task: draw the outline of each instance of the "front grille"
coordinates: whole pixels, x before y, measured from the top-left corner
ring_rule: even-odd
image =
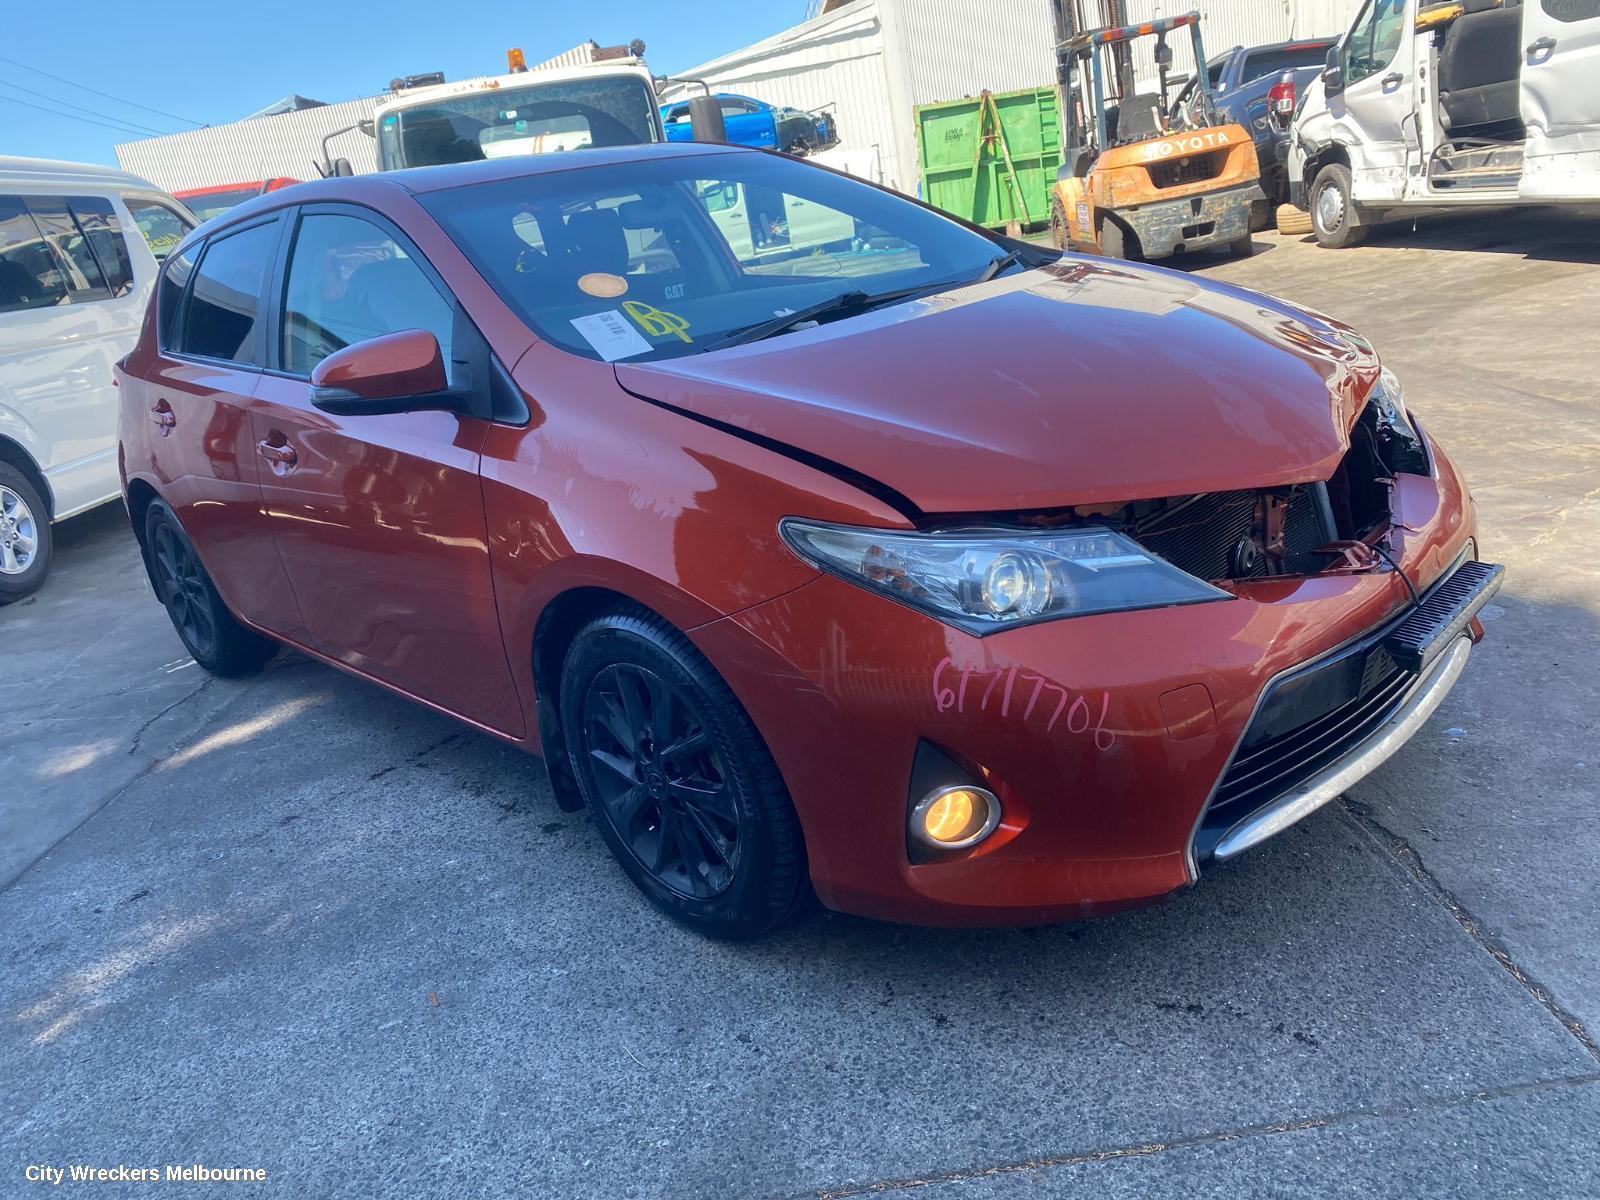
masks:
[[[1452,644],[1499,586],[1504,568],[1466,560],[1430,588],[1421,605],[1314,664],[1277,679],[1267,689],[1233,759],[1220,780],[1195,839],[1195,854],[1200,861],[1210,857],[1219,840],[1238,822],[1342,759],[1394,715],[1421,676],[1421,668]]]
[[[1148,165],[1148,170],[1153,186],[1159,189],[1168,189],[1207,181],[1216,178],[1225,166],[1226,150],[1197,154],[1178,159],[1172,159]]]
[[[1137,523],[1130,533],[1141,545],[1197,578],[1208,580],[1257,577],[1269,573],[1266,557],[1258,555],[1252,565],[1239,571],[1234,550],[1252,537],[1258,493],[1253,491],[1202,494],[1171,506]],[[1326,566],[1329,560],[1314,553],[1336,536],[1327,526],[1318,491],[1323,485],[1293,491],[1284,520],[1285,546],[1284,570],[1288,573],[1310,574]]]

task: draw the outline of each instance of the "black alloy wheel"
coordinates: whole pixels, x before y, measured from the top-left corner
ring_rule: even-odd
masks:
[[[278,650],[275,642],[241,623],[229,610],[204,566],[197,550],[171,508],[162,500],[153,500],[145,514],[143,547],[156,591],[187,651],[204,670],[220,676],[240,676],[259,670]]]
[[[560,670],[559,707],[564,753],[596,827],[625,873],[650,901],[669,916],[709,936],[726,939],[753,939],[787,920],[812,896],[803,833],[781,773],[759,732],[730,687],[699,649],[680,631],[658,615],[630,604],[596,615],[573,636]]]
[[[633,663],[609,665],[592,679],[584,700],[584,739],[601,805],[616,834],[644,869],[672,893],[703,901],[724,893],[732,884],[741,853],[739,812],[702,720],[691,701],[654,672]]]
[[[170,523],[160,522],[152,530],[151,553],[158,594],[180,636],[197,661],[208,657],[214,652],[217,636],[216,623],[210,608],[203,568],[187,539],[178,534]]]

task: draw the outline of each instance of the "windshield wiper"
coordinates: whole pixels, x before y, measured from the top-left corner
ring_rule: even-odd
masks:
[[[798,326],[825,316],[853,311],[862,311],[945,288],[948,284],[926,285],[873,294],[854,289],[764,322],[742,328],[704,347],[707,352],[764,339],[788,331]]]
[[[1011,266],[1018,264],[1021,260],[1020,251],[1011,251],[1003,255],[997,257],[972,281],[974,284],[987,282],[992,279]]]

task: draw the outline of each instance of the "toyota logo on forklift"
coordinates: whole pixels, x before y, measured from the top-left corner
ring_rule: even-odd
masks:
[[[1155,157],[1165,158],[1177,153],[1193,153],[1232,144],[1226,130],[1216,130],[1159,143],[1154,150]]]

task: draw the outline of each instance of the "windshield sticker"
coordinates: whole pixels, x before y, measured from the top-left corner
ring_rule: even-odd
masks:
[[[689,322],[679,315],[661,310],[641,301],[626,301],[623,306],[629,315],[648,333],[655,337],[675,336],[687,344],[694,340],[688,335]]]
[[[628,281],[622,276],[604,272],[591,272],[580,277],[576,285],[586,294],[599,298],[614,298],[625,294],[629,289]]]
[[[571,323],[604,361],[611,362],[650,351],[653,347],[616,309],[572,319]]]

